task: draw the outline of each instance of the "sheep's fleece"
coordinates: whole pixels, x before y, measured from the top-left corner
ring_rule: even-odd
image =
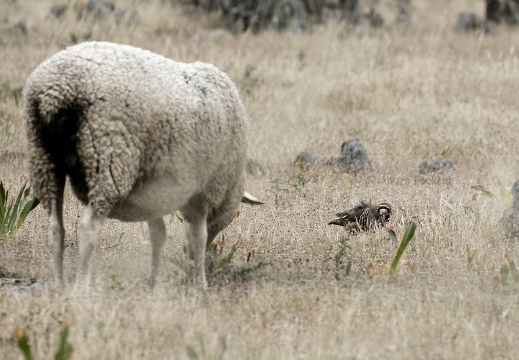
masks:
[[[199,62],[188,64],[176,62],[151,52],[129,46],[104,42],[86,42],[60,51],[39,65],[28,78],[24,90],[24,118],[27,127],[30,177],[33,191],[50,214],[50,238],[62,237],[62,206],[65,177],[69,177],[74,193],[88,208],[82,223],[83,228],[89,228],[90,215],[103,221],[106,217],[129,221],[148,221],[153,244],[153,230],[150,222],[162,217],[176,210],[181,210],[190,224],[203,227],[208,243],[229,223],[244,193],[244,166],[246,157],[248,121],[236,87],[226,74],[211,65]],[[186,237],[197,236],[198,230],[192,228]],[[196,249],[188,248],[191,257]],[[53,224],[53,211],[58,225]],[[56,258],[59,273],[61,262]],[[82,240],[80,234],[80,261]]]

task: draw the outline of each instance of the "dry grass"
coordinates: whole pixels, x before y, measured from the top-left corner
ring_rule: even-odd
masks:
[[[92,294],[80,295],[71,292],[77,251],[77,220],[83,209],[68,192],[65,207],[66,239],[65,268],[68,287],[62,291],[53,290],[53,270],[47,238],[47,215],[38,207],[14,239],[0,241],[0,267],[11,274],[42,279],[48,286],[41,290],[20,292],[0,287],[0,359],[20,359],[12,331],[18,325],[25,327],[37,359],[50,358],[58,343],[59,326],[64,319],[70,320],[75,359],[187,359],[195,353],[202,359],[212,359],[223,353],[223,359],[468,359],[519,359],[519,325],[518,284],[501,285],[494,280],[508,252],[519,259],[518,242],[505,236],[498,221],[511,198],[501,196],[497,178],[508,188],[518,176],[517,85],[519,81],[519,51],[516,31],[498,27],[497,36],[458,35],[453,30],[458,10],[475,9],[482,14],[482,0],[414,2],[414,27],[405,30],[391,24],[395,9],[384,5],[389,24],[383,31],[362,30],[350,34],[344,25],[333,20],[304,35],[267,33],[260,35],[225,36],[210,30],[216,18],[195,16],[192,20],[158,1],[125,1],[140,12],[141,23],[133,27],[119,26],[110,20],[100,23],[48,18],[51,1],[33,1],[3,1],[0,10],[10,21],[0,29],[0,82],[3,88],[0,99],[0,178],[8,188],[19,188],[26,177],[24,130],[18,106],[7,91],[21,87],[34,66],[76,38],[114,41],[143,47],[180,61],[202,60],[218,65],[238,83],[251,120],[251,156],[266,166],[267,174],[248,178],[248,190],[268,203],[260,208],[242,207],[241,216],[226,229],[224,254],[239,237],[242,245],[229,266],[218,266],[215,259],[208,275],[210,290],[204,295],[193,289],[190,265],[181,250],[182,229],[177,219],[167,219],[168,239],[164,251],[161,282],[152,293],[144,285],[151,262],[145,224],[106,223],[97,253]],[[363,199],[391,202],[395,210],[391,223],[399,234],[415,215],[420,223],[396,278],[377,273],[378,266],[391,262],[394,248],[384,230],[349,237],[346,251],[336,267],[343,229],[326,225],[335,213]],[[322,166],[306,171],[307,185],[295,191],[297,169],[290,163],[302,149],[327,158],[338,153],[342,141],[357,136],[371,156],[375,172],[355,177]],[[443,175],[418,175],[419,162],[436,160],[446,144],[456,169]],[[28,36],[11,33],[8,27],[23,18],[28,24]],[[475,184],[485,185],[495,196],[486,198],[470,187]],[[469,265],[466,246],[477,252]],[[285,190],[274,190],[274,177]],[[250,262],[246,262],[248,250],[255,250]],[[345,274],[346,263],[352,262],[350,275]]]

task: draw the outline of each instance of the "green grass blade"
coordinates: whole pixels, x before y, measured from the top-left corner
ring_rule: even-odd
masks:
[[[60,343],[57,351],[55,355],[55,360],[69,360],[71,357],[73,351],[73,347],[72,346],[68,341],[68,336],[70,331],[70,327],[68,323],[64,323],[62,326],[60,333]]]
[[[398,242],[396,234],[393,228],[391,227],[387,229],[389,236],[392,242],[395,246],[398,246]]]
[[[0,221],[2,221],[2,223],[5,216],[6,203],[7,199],[7,194],[4,187],[2,182],[0,180]]]
[[[17,339],[17,343],[19,348],[22,352],[26,360],[34,360],[33,356],[32,355],[30,346],[28,342],[28,339],[25,332],[21,327],[17,327],[15,330],[15,335]]]
[[[519,280],[519,270],[511,254],[506,254],[505,257],[508,263],[509,269],[512,276],[515,282],[518,282]]]
[[[199,356],[195,349],[191,346],[189,344],[186,348],[187,356],[188,354],[189,359],[194,360],[198,360],[199,358]]]
[[[239,246],[240,242],[239,239],[238,241],[234,243],[229,251],[226,255],[221,261],[221,265],[230,264],[235,253]]]
[[[14,232],[16,232],[21,226],[30,212],[39,204],[39,199],[35,198],[34,198],[25,203],[25,204],[21,212],[20,212],[18,220],[15,227]]]
[[[11,235],[15,232],[14,229],[18,216],[20,205],[21,205],[23,201],[22,197],[24,193],[25,183],[20,190],[13,204],[12,205],[11,213],[9,217],[8,224],[7,223],[8,231]]]
[[[396,272],[402,256],[413,237],[416,229],[416,222],[414,218],[406,229],[395,252],[393,260],[390,269],[389,274],[392,275],[396,274]]]
[[[11,204],[7,206],[4,213],[4,216],[0,225],[1,225],[0,235],[5,235],[9,234],[9,224],[12,214],[13,207],[12,204]]]

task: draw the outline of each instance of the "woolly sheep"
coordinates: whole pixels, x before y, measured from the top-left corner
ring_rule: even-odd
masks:
[[[65,181],[69,178],[74,194],[87,207],[80,224],[78,263],[76,277],[76,288],[89,288],[96,245],[104,220],[110,218],[131,222],[147,220],[152,248],[151,285],[157,281],[161,253],[166,234],[163,217],[178,209],[184,214],[186,237],[183,248],[195,264],[195,282],[202,287],[206,287],[204,262],[206,245],[229,223],[244,194],[244,169],[248,139],[248,119],[236,87],[226,74],[209,64],[198,62],[188,64],[176,62],[148,51],[125,45],[103,42],[86,42],[60,51],[39,65],[28,78],[24,90],[24,118],[27,130],[30,178],[33,190],[49,214],[49,234],[58,282],[63,284],[64,229],[62,212]]]

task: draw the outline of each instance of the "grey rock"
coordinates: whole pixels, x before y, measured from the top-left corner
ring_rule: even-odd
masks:
[[[297,155],[296,159],[294,160],[294,164],[301,164],[303,165],[310,164],[314,163],[314,159],[310,153],[306,151],[302,151],[301,153]]]
[[[63,18],[67,10],[67,5],[65,4],[55,4],[51,7],[50,12],[53,16],[54,16],[59,19]]]
[[[402,6],[399,6],[397,15],[396,19],[396,23],[406,26],[409,26],[411,23],[411,16],[407,8]]]
[[[427,161],[422,162],[419,166],[419,170],[420,174],[425,174],[433,172],[444,172],[449,171],[454,169],[454,165],[453,164],[450,160],[443,159],[436,161],[433,165],[429,165]]]
[[[27,35],[28,31],[25,21],[21,20],[18,22],[10,28],[11,33],[17,35],[23,35],[23,36]]]
[[[384,20],[381,14],[373,7],[372,7],[367,15],[370,25],[374,28],[379,28],[383,26],[384,22]]]
[[[486,0],[486,20],[490,22],[497,23],[505,23],[509,25],[514,25],[519,24],[519,0]]]
[[[453,170],[454,168],[453,164],[450,160],[442,159],[443,160],[439,160],[434,163],[433,168],[436,171],[441,171],[439,172]]]
[[[491,24],[478,18],[474,13],[468,12],[461,12],[459,15],[458,21],[456,25],[455,30],[459,33],[465,33],[469,32],[482,31],[486,34],[489,34],[493,32],[493,28]]]
[[[8,278],[0,278],[0,288],[3,287],[10,288],[19,291],[32,290],[36,290],[40,291],[43,290],[44,286],[43,282],[38,280],[34,278],[28,279],[22,279],[14,278],[16,279]]]
[[[358,139],[350,139],[342,144],[340,156],[332,159],[332,164],[339,167],[343,168],[347,171],[355,174],[361,171],[371,171],[372,169],[371,163],[368,157],[367,151],[365,149]]]

